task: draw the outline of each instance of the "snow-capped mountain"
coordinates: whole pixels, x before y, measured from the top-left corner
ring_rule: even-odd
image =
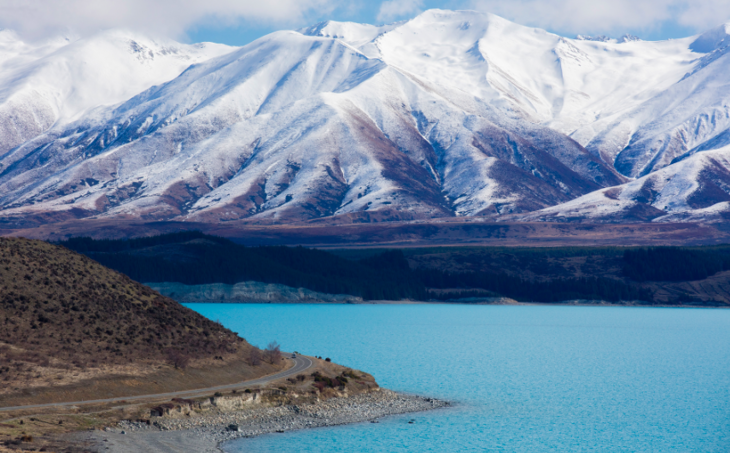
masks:
[[[477,12],[429,10],[411,21],[382,26],[329,22],[295,32],[276,32],[239,49],[209,44],[190,46],[114,31],[71,43],[61,40],[33,48],[8,33],[0,34],[0,184],[0,215],[7,220],[44,222],[79,217],[109,217],[216,222],[243,219],[255,221],[299,221],[335,215],[355,221],[485,215],[535,219],[584,217],[601,220],[621,220],[621,215],[590,215],[586,212],[631,212],[630,202],[646,205],[644,219],[696,218],[692,212],[710,209],[729,192],[722,170],[730,141],[728,25],[687,39],[664,41],[569,39]],[[637,183],[659,187],[658,176],[670,180],[712,181],[712,191],[684,189],[684,202],[667,203],[671,190],[648,202],[636,199]]]
[[[730,23],[710,31],[692,40],[689,50],[703,51],[691,61],[691,67],[679,80],[649,99],[604,122],[605,129],[584,146],[595,152],[602,150],[614,156],[614,166],[622,174],[633,177],[646,175],[698,151],[716,148],[730,143],[728,132],[730,125]],[[609,151],[612,143],[618,143],[613,152]]]
[[[625,184],[597,191],[566,203],[521,216],[518,220],[527,221],[569,221],[573,220],[607,222],[644,221],[682,222],[687,221],[727,221],[730,217],[730,145],[715,150],[697,153],[677,163]]]
[[[113,105],[126,100],[151,86],[165,82],[177,76],[190,65],[232,51],[230,47],[217,44],[184,45],[168,40],[154,40],[121,30],[109,31],[88,39],[57,39],[41,45],[30,45],[21,41],[13,32],[0,30],[0,155],[55,126],[60,127],[99,106]]]

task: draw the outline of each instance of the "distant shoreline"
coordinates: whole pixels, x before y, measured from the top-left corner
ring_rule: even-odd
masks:
[[[345,294],[331,294],[277,284],[269,284],[247,280],[233,285],[219,283],[211,284],[189,285],[173,282],[143,283],[147,286],[165,296],[173,299],[180,303],[271,304],[326,304],[349,305],[436,304],[485,305],[544,305],[567,306],[609,306],[675,308],[730,308],[730,306],[719,301],[695,302],[687,302],[674,304],[662,303],[647,303],[641,300],[634,300],[619,302],[613,302],[597,299],[569,299],[562,301],[540,302],[536,301],[520,302],[509,297],[481,295],[443,300],[434,299],[428,300],[366,300],[361,297]]]
[[[729,309],[729,305],[709,304],[652,304],[630,303],[615,303],[599,301],[581,302],[574,301],[554,302],[520,302],[509,299],[510,301],[413,301],[404,300],[400,301],[377,300],[350,302],[340,302],[318,301],[296,302],[256,301],[222,301],[218,300],[204,301],[197,300],[193,301],[177,300],[182,304],[224,304],[233,305],[237,304],[246,305],[363,305],[477,305],[484,306],[488,305],[497,306],[556,306],[615,307],[638,308],[710,308]]]

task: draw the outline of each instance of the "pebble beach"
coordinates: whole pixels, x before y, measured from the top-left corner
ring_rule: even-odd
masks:
[[[252,437],[264,434],[372,421],[386,416],[437,409],[449,406],[448,402],[436,399],[398,393],[384,389],[348,397],[337,397],[308,404],[271,407],[258,407],[236,412],[205,414],[188,418],[159,418],[151,424],[127,421],[121,421],[118,427],[86,434],[99,452],[126,453],[145,451],[170,452],[225,452],[225,442],[244,437]]]

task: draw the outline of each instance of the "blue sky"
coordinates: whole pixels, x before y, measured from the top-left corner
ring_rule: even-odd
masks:
[[[429,8],[454,9],[471,9],[493,13],[520,24],[542,28],[570,38],[578,34],[619,36],[628,33],[650,40],[686,37],[730,21],[730,0],[348,0],[0,0],[0,27],[12,29],[28,40],[41,40],[62,34],[89,35],[105,29],[122,27],[190,42],[211,41],[240,46],[273,31],[299,28],[326,20],[352,21],[377,24],[409,19]]]
[[[628,33],[638,36],[646,40],[657,40],[687,37],[730,20],[730,0],[725,11],[720,7],[716,17],[725,17],[715,22],[710,21],[700,24],[683,23],[680,19],[681,9],[670,11],[667,16],[658,15],[646,17],[643,21],[627,21],[623,25],[620,20],[608,26],[598,18],[596,24],[591,17],[582,24],[562,23],[551,23],[514,8],[489,8],[495,3],[509,4],[509,1],[489,2],[446,0],[415,1],[411,0],[400,2],[405,4],[401,14],[383,15],[381,11],[383,5],[390,2],[351,2],[347,8],[335,8],[324,13],[312,11],[294,21],[241,20],[234,25],[224,25],[217,21],[203,21],[189,28],[186,32],[187,39],[192,42],[212,41],[234,45],[243,45],[274,31],[285,29],[295,29],[327,20],[346,21],[375,24],[379,24],[413,18],[421,11],[432,8],[449,9],[474,9],[494,13],[520,24],[538,27],[565,36],[573,37],[578,34],[599,35],[603,34],[615,37]],[[555,1],[556,8],[564,7],[566,15],[571,13],[568,2]],[[626,3],[626,16],[634,14],[630,3]],[[661,9],[661,4],[672,3],[658,1],[656,7]],[[551,4],[550,0],[538,3]],[[645,0],[635,0],[640,3]]]

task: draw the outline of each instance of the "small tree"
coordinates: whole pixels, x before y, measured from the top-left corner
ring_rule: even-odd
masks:
[[[168,358],[173,365],[174,365],[176,369],[183,369],[187,368],[190,360],[189,356],[181,351],[172,349],[168,351]]]
[[[250,365],[253,366],[257,366],[261,364],[262,360],[262,356],[261,352],[257,347],[253,347],[250,352],[248,360]]]
[[[276,341],[272,341],[267,347],[264,351],[264,357],[269,363],[274,364],[281,360],[282,356],[280,349],[280,345]]]

